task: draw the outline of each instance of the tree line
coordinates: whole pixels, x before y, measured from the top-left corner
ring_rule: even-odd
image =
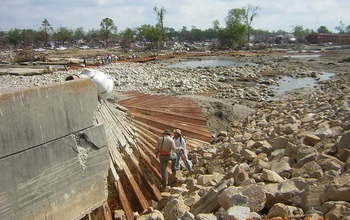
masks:
[[[230,9],[225,19],[225,23],[221,26],[218,20],[213,21],[212,27],[202,30],[194,26],[190,28],[184,26],[178,30],[171,27],[164,26],[164,19],[166,15],[166,8],[153,7],[158,22],[154,25],[145,24],[135,28],[127,28],[119,33],[117,27],[112,18],[104,18],[100,23],[100,28],[86,31],[81,27],[74,29],[63,27],[54,28],[47,19],[44,19],[39,30],[27,29],[14,29],[0,32],[0,45],[11,45],[15,47],[26,47],[30,46],[35,47],[41,46],[46,47],[50,46],[49,42],[54,41],[63,46],[67,44],[89,44],[105,46],[115,45],[117,41],[125,48],[130,47],[131,43],[135,41],[140,41],[148,43],[151,48],[161,48],[166,40],[174,40],[182,42],[193,42],[213,40],[217,40],[220,46],[226,48],[237,48],[251,41],[251,36],[254,36],[254,41],[266,41],[269,37],[288,33],[284,31],[279,31],[273,32],[265,30],[253,29],[253,22],[259,14],[260,9],[258,6],[248,5],[246,7]],[[321,33],[332,33],[326,26],[320,26],[316,31],[299,26],[294,27],[292,32],[299,42],[303,42],[308,34],[316,32]],[[340,21],[339,26],[335,27],[337,33],[344,34],[350,34],[350,25],[346,25]]]

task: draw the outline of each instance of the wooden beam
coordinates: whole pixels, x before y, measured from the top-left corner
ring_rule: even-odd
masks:
[[[140,167],[138,162],[134,155],[130,155],[130,160],[138,173],[144,182],[147,184],[155,198],[158,202],[161,198],[161,194],[159,190],[156,185],[156,184],[149,182],[149,180],[145,177],[144,173]]]
[[[114,182],[115,187],[118,193],[118,197],[121,203],[121,205],[123,209],[128,220],[134,220],[134,214],[129,201],[125,193],[125,191],[121,183],[120,182],[119,177],[112,161],[110,161],[110,168]]]
[[[134,220],[134,214],[131,207],[130,202],[129,202],[127,197],[125,193],[125,191],[120,181],[115,182],[115,183],[118,193],[120,201],[126,216],[128,220]]]
[[[138,201],[140,204],[143,210],[145,210],[149,208],[149,204],[147,200],[143,194],[139,186],[134,177],[131,173],[128,167],[126,167],[120,172],[123,172],[127,178],[127,180],[129,183],[132,189],[132,190],[138,199]]]

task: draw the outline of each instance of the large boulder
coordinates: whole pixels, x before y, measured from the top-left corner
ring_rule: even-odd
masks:
[[[192,212],[186,211],[180,219],[183,220],[195,220],[195,216],[191,213]]]
[[[156,210],[151,211],[153,212],[143,215],[137,217],[137,220],[164,220],[164,216],[163,215],[160,211]]]
[[[198,214],[195,219],[196,220],[217,220],[217,218],[214,214],[200,213],[202,214]]]
[[[303,166],[305,163],[316,160],[319,154],[317,150],[311,146],[301,145],[297,150],[296,154],[297,164],[296,163],[295,167],[299,168]]]
[[[289,141],[286,137],[281,136],[276,138],[275,138],[272,143],[272,145],[271,145],[273,150],[280,149],[286,149],[291,145]]]
[[[339,142],[336,147],[337,149],[337,156],[341,161],[346,162],[347,159],[350,155],[350,132],[346,132],[341,138]]]
[[[190,210],[190,208],[184,204],[184,202],[182,198],[176,198],[171,200],[166,204],[166,205],[162,211],[164,214],[164,219],[167,220],[177,220],[177,219],[182,217],[185,213],[185,212]]]
[[[265,190],[267,200],[266,201],[266,205],[264,205],[268,208],[270,208],[276,203],[282,203],[290,205],[299,206],[301,205],[302,199],[303,194],[306,187],[309,183],[302,178],[291,178],[293,179],[286,180],[281,183],[268,184],[264,186],[264,192]]]
[[[268,216],[269,218],[274,217],[291,217],[291,213],[287,205],[286,205],[282,203],[275,203],[271,208],[268,213]]]
[[[218,173],[216,173],[212,174],[200,175],[197,179],[197,184],[205,186],[213,182],[214,182],[214,185],[220,181],[223,177],[224,176]]]
[[[325,214],[326,212],[325,217],[329,219],[339,219],[350,220],[350,203],[344,202],[328,202],[323,205],[324,210],[325,209],[326,209]]]
[[[221,207],[228,209],[229,207],[236,206],[246,206],[248,202],[248,198],[241,193],[241,189],[240,187],[236,187],[232,186],[230,187],[229,187],[223,191],[218,195],[218,200],[217,200]]]
[[[218,202],[223,208],[227,209],[232,206],[248,206],[253,212],[257,212],[263,209],[265,205],[266,200],[266,196],[263,187],[257,184],[252,184],[254,185],[250,185],[243,187],[229,187],[223,191],[218,195]]]
[[[340,160],[337,158],[329,155],[323,154],[321,154],[320,159],[319,157],[318,163],[325,172],[330,171],[334,171],[338,174],[342,173],[344,166],[345,168],[345,163]]]
[[[257,157],[256,153],[248,149],[243,149],[242,154],[242,155],[244,158],[246,160],[251,162],[252,161]]]
[[[305,134],[303,138],[303,143],[306,145],[310,146],[314,146],[321,141],[320,137],[317,136],[312,134]]]
[[[347,183],[342,185],[332,184],[327,186],[326,192],[326,196],[327,200],[332,201],[345,201],[350,202],[350,182]]]
[[[289,163],[289,157],[283,157],[279,160],[275,160],[271,162],[271,170],[275,172],[281,176],[281,177],[285,177],[287,178],[291,176],[291,173],[292,169]]]
[[[299,177],[310,178],[314,178],[318,179],[322,177],[323,177],[324,174],[322,169],[320,165],[314,161],[312,161],[303,165],[303,167],[298,169],[294,169],[293,172],[293,177]]]
[[[263,172],[262,177],[265,182],[276,183],[280,183],[284,181],[284,179],[279,175],[275,172],[267,169],[264,169]]]
[[[234,184],[238,186],[243,182],[249,179],[249,175],[244,166],[244,164],[239,164],[234,167],[227,176],[228,177],[233,177],[234,179]]]
[[[252,212],[256,212],[260,211],[264,208],[266,201],[266,195],[264,191],[263,186],[258,184],[254,184],[246,186],[242,190],[242,194],[248,198],[248,202],[247,205],[250,209]]]
[[[234,206],[227,209],[227,210],[225,214],[224,219],[228,219],[243,220],[249,219],[250,215],[250,209],[249,207],[239,206]]]
[[[272,218],[273,217],[282,217],[286,218],[295,217],[302,217],[303,215],[304,214],[302,209],[292,206],[286,205],[282,203],[277,203],[272,206],[268,213],[268,217]]]

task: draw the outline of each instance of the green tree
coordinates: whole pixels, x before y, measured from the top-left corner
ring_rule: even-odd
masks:
[[[293,34],[299,43],[300,42],[305,42],[305,37],[313,32],[311,29],[304,29],[304,27],[300,25],[296,26],[295,26],[293,30]]]
[[[148,41],[152,43],[152,47],[154,48],[159,46],[158,43],[161,39],[161,29],[156,26],[146,24],[144,25],[143,25],[137,29],[138,33],[138,37],[139,39]]]
[[[85,32],[83,28],[84,27],[80,27],[76,29],[75,30],[73,36],[74,39],[77,40],[84,39],[85,37]]]
[[[165,27],[164,31],[165,31],[166,38],[169,39],[174,40],[177,36],[178,38],[178,34],[174,28],[169,27]]]
[[[199,29],[194,26],[193,26],[191,30],[191,40],[194,41],[200,41],[204,40],[204,36],[203,31]]]
[[[326,26],[320,26],[317,30],[318,33],[331,33],[331,30],[330,32]]]
[[[243,8],[234,8],[229,11],[227,16],[226,19],[226,26],[233,26],[235,24],[241,24],[245,22],[246,14],[246,10]]]
[[[46,47],[48,44],[49,39],[50,35],[50,32],[54,31],[53,30],[53,28],[47,19],[45,18],[42,22],[41,24],[44,36],[45,44]]]
[[[108,41],[114,32],[115,34],[117,30],[116,24],[115,26],[113,19],[109,18],[105,18],[101,21],[100,25],[101,29],[101,35],[105,41],[106,45]]]
[[[218,38],[221,45],[221,46],[226,47],[234,48],[242,46],[245,42],[245,35],[247,31],[247,26],[245,25],[246,11],[244,8],[234,8],[229,11],[227,16],[226,19],[226,27],[220,30],[218,34]]]
[[[56,40],[60,41],[62,44],[63,45],[68,41],[74,40],[73,39],[73,31],[68,29],[64,27],[60,27],[54,34],[53,36],[55,39]]]
[[[136,34],[136,31],[129,28],[126,29],[120,33],[120,36],[122,41],[122,45],[124,49],[130,48],[130,45],[132,41],[133,41]]]
[[[12,29],[8,31],[7,36],[7,38],[10,44],[12,44],[16,47],[17,47],[19,43],[20,43],[22,39],[21,30],[16,28],[17,29]]]
[[[23,29],[21,32],[21,38],[25,46],[29,46],[34,44],[37,32],[31,29]]]

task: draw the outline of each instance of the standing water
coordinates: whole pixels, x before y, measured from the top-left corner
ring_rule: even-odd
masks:
[[[276,94],[277,95],[281,95],[289,91],[291,91],[297,89],[308,87],[312,87],[316,86],[318,81],[314,78],[310,77],[298,78],[293,78],[288,76],[284,76],[279,81],[279,85],[277,86],[272,86],[272,88]],[[335,75],[334,73],[326,73],[319,76],[319,81],[329,80],[329,79]]]
[[[188,68],[207,67],[221,67],[240,66],[252,65],[256,65],[258,64],[243,62],[235,62],[231,60],[217,59],[212,59],[208,60],[204,60],[188,61],[184,61],[169,65],[168,67],[173,68]]]

